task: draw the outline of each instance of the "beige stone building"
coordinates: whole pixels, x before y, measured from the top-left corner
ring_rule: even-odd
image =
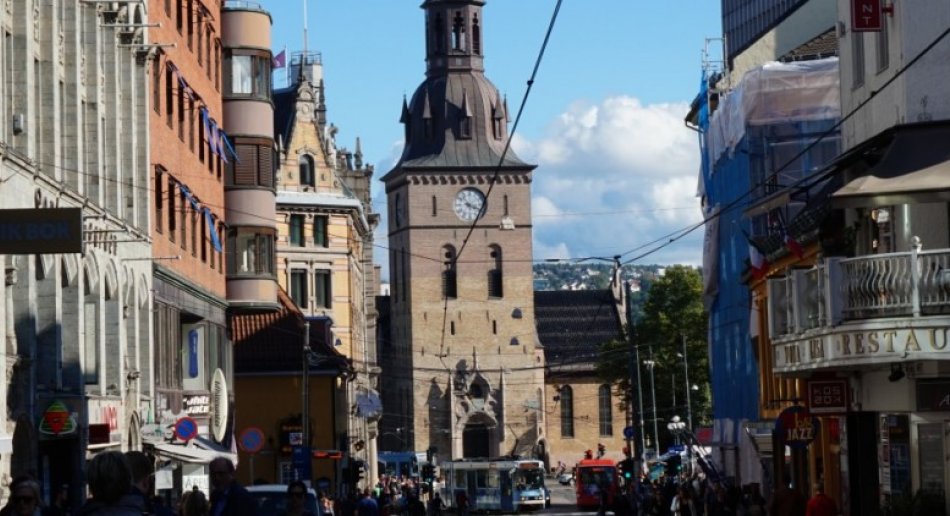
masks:
[[[274,92],[275,128],[279,142],[277,181],[277,270],[279,281],[307,319],[329,319],[335,350],[348,358],[355,373],[334,403],[337,411],[336,446],[351,459],[365,462],[371,479],[376,473],[376,422],[381,411],[376,386],[378,372],[375,353],[376,319],[375,296],[377,281],[372,259],[373,233],[379,217],[372,212],[370,190],[373,168],[363,164],[359,141],[354,152],[338,146],[334,138],[337,129],[327,123],[320,53],[304,52],[291,56],[292,86]]]
[[[388,201],[391,292],[389,300],[391,331],[380,347],[385,372],[383,449],[433,451],[438,459],[497,456],[507,454],[535,455],[544,430],[544,357],[536,335],[533,304],[530,193],[532,166],[521,161],[507,146],[509,115],[504,99],[484,74],[481,1],[440,2],[425,1],[427,78],[403,107],[401,122],[405,125],[406,145],[399,163],[384,177]]]

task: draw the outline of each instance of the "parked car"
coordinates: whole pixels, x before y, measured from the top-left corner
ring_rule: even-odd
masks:
[[[278,484],[266,484],[260,485],[247,486],[247,490],[257,503],[257,514],[261,516],[267,516],[285,514],[287,510],[288,495],[286,485]],[[306,510],[312,514],[318,516],[322,516],[322,511],[318,504],[316,492],[312,488],[308,490],[305,505]]]

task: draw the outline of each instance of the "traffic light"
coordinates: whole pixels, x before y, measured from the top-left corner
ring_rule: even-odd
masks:
[[[431,482],[434,478],[434,468],[432,464],[424,464],[422,470],[422,476],[423,480],[427,482]]]
[[[620,466],[623,478],[628,481],[632,479],[634,475],[634,461],[630,457],[620,462]]]
[[[362,461],[357,461],[356,466],[355,483],[359,483],[361,481],[365,478],[366,468],[366,463]]]

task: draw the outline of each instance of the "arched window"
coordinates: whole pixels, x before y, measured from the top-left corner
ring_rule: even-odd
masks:
[[[609,385],[605,384],[600,386],[598,394],[599,408],[599,424],[601,437],[608,437],[613,435],[612,416],[611,390]]]
[[[465,51],[466,49],[464,19],[462,16],[460,11],[457,11],[453,20],[452,37],[452,49],[458,51]]]
[[[492,265],[488,272],[488,296],[494,298],[499,298],[503,297],[503,284],[502,261],[502,252],[500,247],[492,244],[489,248],[489,253]]]
[[[455,248],[451,245],[447,245],[442,248],[443,254],[443,261],[445,269],[442,274],[442,290],[443,298],[452,299],[457,298],[457,275],[456,252]]]
[[[443,18],[442,18],[441,14],[437,13],[435,18],[434,27],[435,49],[438,54],[444,51],[444,34],[445,30]]]
[[[472,29],[473,51],[475,55],[480,55],[481,51],[480,27],[477,14],[476,16],[475,14]]]
[[[299,167],[299,179],[302,186],[315,186],[314,162],[311,156],[304,154],[306,155],[301,155],[298,161]]]
[[[574,437],[573,392],[571,387],[565,385],[560,388],[561,420],[561,437]]]

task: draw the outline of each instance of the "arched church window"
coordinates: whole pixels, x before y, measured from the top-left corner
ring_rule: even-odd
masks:
[[[604,384],[600,386],[598,392],[599,414],[600,437],[609,437],[613,435],[612,416],[611,391],[609,385]]]
[[[502,251],[499,245],[491,245],[489,248],[489,256],[491,260],[491,267],[488,272],[488,296],[494,298],[499,298],[503,297],[503,283],[502,260]]]
[[[565,385],[560,388],[561,420],[561,437],[574,437],[573,394],[572,387]]]
[[[477,14],[474,17],[472,29],[473,53],[476,55],[481,55],[481,49],[480,26]]]
[[[452,245],[447,245],[442,248],[445,268],[442,273],[442,292],[443,298],[450,299],[457,298],[457,274],[456,251]]]
[[[462,16],[460,11],[457,11],[453,20],[452,37],[452,49],[458,51],[462,51],[466,50],[464,19]]]
[[[434,28],[433,28],[435,43],[435,48],[436,52],[440,53],[444,51],[444,37],[445,32],[444,25],[444,21],[440,13],[437,13],[435,19]]]
[[[314,186],[314,181],[315,177],[314,172],[314,161],[310,155],[304,154],[298,159],[299,173],[299,178],[301,186]]]

